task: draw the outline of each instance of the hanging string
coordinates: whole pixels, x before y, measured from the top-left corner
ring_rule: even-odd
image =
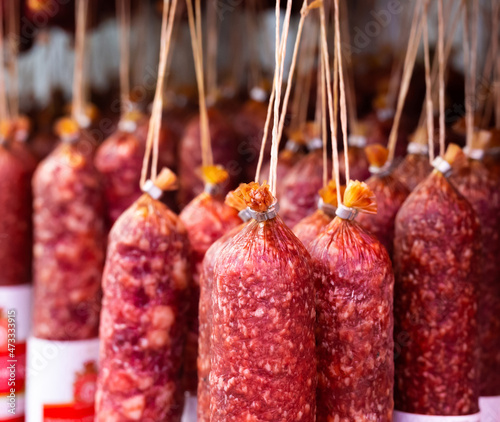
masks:
[[[258,63],[258,54],[256,37],[257,33],[257,21],[256,0],[246,0],[247,9],[246,18],[247,33],[249,38],[249,64],[250,76],[248,80],[249,84],[248,88],[249,92],[255,87],[259,86],[262,80],[260,72],[260,67]]]
[[[310,71],[311,59],[316,56],[316,45],[315,41],[317,41],[315,20],[309,20],[310,25],[309,31],[306,31],[306,35],[308,35],[304,41],[305,56],[304,59],[304,76],[303,91],[299,100],[299,108],[297,116],[297,122],[298,128],[302,128],[307,121],[312,81],[312,72]]]
[[[207,41],[207,67],[206,71],[207,75],[207,98],[209,98],[212,103],[216,101],[217,93],[217,60],[218,38],[218,34],[217,15],[216,11],[217,5],[217,0],[211,0],[206,2],[207,14],[207,26],[208,30]]]
[[[134,59],[132,62],[132,79],[134,88],[141,85],[144,71],[145,64],[147,59],[148,43],[146,42],[148,29],[150,9],[150,2],[146,1],[142,1],[137,3],[138,10],[136,16],[137,21],[133,23],[136,29],[137,27],[137,33],[133,35],[135,40],[134,51]]]
[[[120,65],[119,69],[120,81],[121,107],[121,111],[122,117],[129,110],[130,94],[130,24],[131,20],[130,16],[131,12],[130,7],[130,0],[116,0],[116,7],[118,16],[120,35]]]
[[[194,61],[195,65],[195,70],[198,88],[200,112],[201,145],[202,159],[202,163],[203,167],[209,166],[213,165],[213,159],[208,118],[204,81],[203,66],[203,58],[201,26],[201,9],[199,0],[195,0],[196,16],[193,10],[193,5],[192,0],[186,0],[188,12],[188,17]]]
[[[453,4],[446,4],[449,6],[447,15],[453,16],[453,19],[450,18],[445,20],[444,26],[447,27],[447,22],[451,20],[450,27],[446,29],[444,57],[445,63],[448,61],[453,45],[454,38],[461,16],[461,9],[464,3],[460,2],[457,8],[452,8]],[[439,100],[439,90],[432,89],[438,84],[438,54],[437,49],[433,55],[431,71],[431,86],[433,110],[434,108],[434,104],[437,104]],[[426,123],[427,119],[426,107],[424,106],[420,115],[418,127],[422,126]]]
[[[279,141],[278,137],[279,127],[279,110],[281,98],[281,93],[284,65],[284,60],[286,53],[286,44],[288,36],[289,24],[292,4],[292,0],[288,0],[283,28],[282,41],[283,39],[282,51],[279,50],[280,42],[280,1],[276,1],[276,40],[275,44],[276,52],[275,56],[276,64],[276,71],[278,75],[275,85],[274,114],[274,121],[272,135],[272,142],[271,161],[269,182],[273,196],[276,197],[276,179],[278,156],[278,151]]]
[[[398,90],[401,80],[400,76],[403,68],[405,54],[405,48],[406,32],[411,15],[409,13],[405,13],[402,18],[402,21],[398,38],[399,42],[396,48],[398,53],[393,60],[390,76],[389,77],[388,90],[386,98],[386,107],[391,110],[394,109]],[[411,29],[408,39],[409,41],[411,38]]]
[[[494,106],[496,87],[496,67],[498,51],[498,28],[499,10],[500,2],[497,0],[493,0],[492,4],[490,28],[491,36],[488,51],[483,70],[482,81],[490,81],[490,85],[487,93],[479,98],[478,114],[482,116],[480,127],[488,127],[490,121]]]
[[[88,12],[88,0],[78,0],[76,4],[76,24],[75,47],[75,60],[73,85],[72,119],[80,123],[84,110],[84,61],[87,14]]]
[[[301,10],[301,15],[298,26],[296,39],[290,67],[286,90],[284,97],[282,110],[279,121],[278,138],[278,146],[283,133],[287,110],[297,62],[298,55],[300,47],[300,42],[302,35],[306,18],[310,10],[317,7],[315,1],[308,6],[307,4],[307,0],[304,0]],[[264,131],[264,135],[262,140],[255,180],[258,181],[260,177],[260,173],[262,165],[266,142],[267,142],[268,132],[272,110],[274,103],[275,94],[276,74],[273,83],[273,88],[268,109]],[[282,37],[280,45],[280,51],[284,56],[284,50],[287,37]]]
[[[434,134],[433,112],[432,89],[432,84],[430,66],[430,58],[428,30],[428,15],[429,3],[427,2],[424,6],[424,10],[422,14],[423,28],[424,50],[425,73],[426,93],[425,99],[427,115],[426,121],[427,123],[427,133],[429,145],[429,156],[431,163],[434,159],[434,149],[430,147],[434,144],[432,139]]]
[[[9,49],[9,62],[10,86],[10,93],[9,97],[10,113],[12,119],[16,119],[19,115],[19,87],[18,66],[19,44],[19,12],[20,14],[19,5],[19,0],[11,0],[8,7],[7,31],[9,34],[9,41],[8,45]]]
[[[334,0],[335,13],[336,55],[338,58],[339,78],[340,88],[340,97],[341,119],[341,123],[343,135],[345,165],[346,184],[348,184],[350,180],[350,173],[348,151],[347,117],[346,100],[344,77],[344,72],[342,59],[340,27],[339,6],[339,0]]]
[[[320,84],[319,84],[321,91],[320,95],[321,101],[320,109],[321,125],[321,132],[323,148],[323,187],[326,187],[328,183],[328,170],[327,137],[326,94],[325,92],[326,88],[326,81],[325,68],[323,65],[323,51],[320,47],[318,68],[320,69]],[[319,44],[321,47],[321,39]]]
[[[322,57],[323,62],[322,65],[325,70],[326,84],[329,115],[331,132],[332,144],[333,166],[333,174],[336,185],[338,205],[342,204],[343,200],[341,196],[338,150],[338,145],[335,119],[337,114],[334,114],[331,82],[331,78],[329,61],[329,57],[327,39],[326,22],[324,6],[320,7],[320,21]],[[337,54],[334,54],[334,73],[336,70]],[[337,80],[337,76],[334,76],[334,83]],[[338,91],[334,90],[334,94],[336,95]],[[336,31],[335,33],[335,38],[337,37]],[[335,46],[337,45],[336,40],[335,41]]]
[[[0,73],[0,122],[9,119],[9,114],[8,112],[7,101],[5,83],[5,74],[3,62],[4,62],[4,33],[3,29],[4,13],[3,7],[0,7],[0,66],[1,64]]]
[[[345,89],[346,89],[347,115],[349,124],[351,131],[356,127],[358,119],[357,114],[356,98],[354,84],[354,75],[351,50],[350,48],[351,44],[349,29],[349,21],[348,6],[346,0],[342,0],[340,6],[340,12],[342,25],[341,26],[341,33],[343,44],[349,46],[344,51],[345,66],[343,66],[344,70],[344,78],[346,82]]]
[[[409,87],[422,32],[422,22],[419,17],[421,2],[416,2],[412,24],[411,26],[408,47],[404,63],[403,73],[393,125],[389,137],[389,153],[387,162],[391,163],[394,159],[400,121],[406,97]]]
[[[155,180],[157,176],[157,170],[159,150],[159,133],[161,126],[161,117],[163,105],[163,94],[166,65],[171,43],[172,30],[174,23],[177,5],[177,0],[172,0],[172,5],[169,0],[164,0],[163,5],[161,35],[160,54],[158,70],[158,77],[148,131],[146,145],[146,149],[141,174],[140,185],[143,186],[147,178],[151,151],[153,154],[150,179]]]
[[[495,1],[494,14],[494,20],[493,31],[493,35],[497,40],[495,57],[494,78],[494,94],[496,99],[495,112],[495,127],[500,130],[500,56],[498,53],[498,39],[499,33],[498,22],[500,18],[500,1]]]
[[[444,46],[444,33],[443,10],[443,0],[438,0],[438,58],[439,80],[439,136],[440,156],[444,157],[445,151],[445,109],[444,74],[445,69]]]

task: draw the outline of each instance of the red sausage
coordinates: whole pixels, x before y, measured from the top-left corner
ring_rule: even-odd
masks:
[[[190,282],[187,233],[180,219],[162,203],[145,193],[119,218],[111,230],[103,282],[104,297],[100,333],[101,344],[100,355],[100,368],[96,401],[96,421],[154,421],[171,422],[180,421],[183,405],[182,366],[186,329],[187,296]]]
[[[318,202],[318,209],[312,214],[301,220],[298,224],[294,226],[293,231],[306,248],[309,248],[310,243],[322,232],[335,216],[337,204],[337,193],[335,181],[331,180],[328,185],[319,191],[320,199]],[[343,194],[345,190],[345,186],[341,186],[341,194]]]
[[[403,160],[394,171],[395,177],[403,183],[407,187],[410,192],[414,190],[418,184],[425,180],[432,170],[432,167],[429,161],[429,152],[427,142],[427,132],[425,128],[420,128],[414,133],[412,140],[409,144],[407,150],[407,154]]]
[[[396,377],[395,392],[395,408],[401,411],[426,415],[466,415],[478,412],[478,382],[477,295],[478,241],[479,225],[473,209],[440,172],[435,170],[410,195],[398,214],[396,221],[394,266],[396,275],[395,308]]]
[[[207,251],[203,260],[199,280],[200,288],[199,311],[199,329],[197,365],[198,369],[198,388],[197,392],[198,400],[198,405],[197,409],[199,422],[210,422],[210,389],[209,378],[211,367],[211,345],[210,336],[212,324],[212,305],[211,305],[213,285],[213,276],[214,265],[216,260],[224,248],[229,242],[245,225],[241,224],[228,232],[214,243]]]
[[[390,259],[385,249],[377,239],[356,222],[336,217],[309,246],[315,270],[317,297],[317,323],[316,334],[318,365],[317,422],[344,421],[392,421],[394,372],[393,351],[393,297],[394,277]]]
[[[267,114],[267,110],[268,106],[267,102],[248,100],[234,117],[233,127],[239,135],[241,142],[238,147],[238,151],[240,155],[240,160],[245,172],[245,182],[254,179],[261,147],[262,140]],[[264,155],[264,157],[270,157],[271,145],[271,139],[272,131],[269,129]]]
[[[210,376],[211,422],[232,420],[315,421],[316,364],[315,357],[314,322],[315,318],[314,291],[309,253],[272,209],[274,199],[266,187],[253,184],[237,189],[244,194],[247,203],[255,213],[254,218],[266,217],[267,221],[251,221],[224,247],[215,263],[212,299],[213,314],[211,371]]]
[[[365,182],[376,196],[377,208],[377,214],[373,215],[369,214],[360,214],[357,221],[371,233],[375,235],[388,251],[390,258],[393,254],[394,230],[394,224],[397,213],[409,194],[408,188],[396,178],[392,169],[384,169],[385,159],[377,162],[376,157],[368,157],[373,169],[377,169],[375,173]],[[374,148],[380,148],[377,144]],[[382,149],[377,153],[382,153]]]
[[[481,235],[482,257],[480,266],[481,270],[481,276],[478,283],[478,315],[480,350],[480,396],[500,396],[500,267],[498,260],[500,253],[500,192],[498,188],[500,184],[500,178],[489,171],[481,160],[470,159],[460,161],[455,167],[451,181],[470,203],[476,212],[481,225]]]
[[[186,349],[185,374],[186,390],[196,394],[197,386],[198,322],[198,313],[200,289],[200,276],[203,259],[208,248],[225,233],[241,223],[237,210],[225,204],[221,195],[216,193],[212,194],[204,192],[188,204],[180,214],[180,218],[186,228],[192,252],[191,256],[193,280],[193,286],[190,296],[190,311],[188,317],[188,335]]]
[[[79,340],[97,337],[101,295],[100,288],[105,245],[103,194],[99,176],[93,165],[92,157],[80,150],[80,142],[72,143],[63,141],[38,167],[33,178],[34,213],[34,334],[37,338],[59,340]]]
[[[0,286],[8,286],[24,284],[30,282],[31,248],[32,250],[30,229],[31,213],[31,198],[30,177],[24,165],[14,154],[6,144],[0,144],[0,202],[2,210],[0,214],[0,269]]]
[[[203,183],[199,176],[199,169],[202,164],[200,141],[200,131],[201,129],[199,116],[195,116],[188,122],[179,146],[179,170],[180,186],[178,200],[182,208],[204,190]],[[226,193],[231,187],[235,187],[243,174],[243,170],[238,160],[238,137],[224,115],[224,114],[213,108],[208,110],[211,144],[212,142],[213,161],[222,165],[226,168],[230,176],[229,182],[225,188]]]
[[[104,187],[106,200],[108,220],[111,226],[118,218],[141,194],[139,183],[145,147],[145,140],[138,136],[134,133],[137,122],[129,120],[125,123],[131,126],[130,129],[122,126],[124,130],[118,130],[105,140],[102,145],[98,148],[95,158],[95,164],[102,176]]]
[[[314,212],[317,206],[318,196],[318,192],[323,184],[323,150],[320,148],[312,151],[297,162],[288,173],[283,181],[283,186],[281,192],[280,213],[284,221],[289,227],[293,227],[301,220]]]

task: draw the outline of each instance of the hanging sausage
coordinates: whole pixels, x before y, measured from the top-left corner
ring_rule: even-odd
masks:
[[[223,200],[221,186],[226,182],[228,175],[224,169],[216,166],[205,166],[203,170],[203,177],[205,184],[205,192],[199,195],[184,208],[180,215],[181,220],[186,228],[192,251],[191,258],[192,265],[193,283],[190,299],[190,312],[188,318],[188,335],[186,349],[185,374],[186,390],[195,394],[198,386],[197,375],[198,331],[198,315],[200,288],[200,280],[201,268],[204,256],[210,246],[225,233],[241,223],[238,213],[235,209],[225,204]]]
[[[407,154],[403,160],[394,171],[395,178],[399,180],[407,187],[410,192],[414,190],[419,183],[426,179],[432,170],[432,167],[429,161],[429,155],[426,129],[420,127],[413,135],[407,149]]]
[[[385,167],[388,155],[388,150],[379,145],[376,144],[366,147],[366,152],[372,173],[372,177],[366,181],[367,184],[374,193],[377,199],[377,215],[362,214],[358,218],[357,222],[371,233],[375,235],[386,248],[392,258],[394,235],[394,223],[396,215],[409,193],[408,189],[394,175],[392,169]]]
[[[210,422],[210,385],[209,380],[211,365],[211,343],[210,336],[212,324],[212,308],[211,304],[213,285],[213,271],[215,262],[223,249],[235,235],[243,229],[244,224],[241,224],[229,231],[212,244],[205,254],[199,276],[200,295],[199,304],[199,333],[197,366],[198,370],[197,409],[197,416],[199,421],[206,422]],[[246,223],[250,218],[246,210],[246,204],[231,191],[226,198],[226,204],[236,209],[241,220]]]

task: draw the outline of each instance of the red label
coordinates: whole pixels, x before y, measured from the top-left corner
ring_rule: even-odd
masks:
[[[0,394],[10,393],[13,387],[16,393],[22,393],[25,389],[26,365],[26,343],[16,343],[14,348],[10,350],[4,349],[0,350]]]
[[[0,422],[25,422],[25,419],[24,414],[23,416],[18,416],[13,418],[5,419],[1,419],[0,417]]]
[[[44,405],[43,410],[43,422],[58,422],[62,421],[67,422],[94,422],[94,405],[90,404],[68,403],[70,404],[50,405]]]

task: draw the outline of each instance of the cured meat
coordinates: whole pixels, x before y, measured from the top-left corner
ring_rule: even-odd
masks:
[[[34,325],[33,330],[35,337],[50,340],[79,340],[97,337],[101,296],[100,287],[105,245],[103,194],[99,175],[93,165],[91,156],[82,152],[86,148],[80,148],[79,137],[79,130],[75,122],[65,118],[60,125],[62,143],[38,166],[33,179],[34,211]]]
[[[480,396],[500,396],[500,282],[500,266],[497,261],[500,254],[500,192],[498,188],[500,182],[500,178],[492,173],[482,162],[486,145],[479,145],[480,139],[476,139],[471,150],[467,152],[470,158],[465,160],[460,160],[454,167],[454,173],[451,180],[461,194],[465,196],[476,212],[481,225],[481,235],[482,257],[480,266],[481,272],[478,282],[478,316],[480,348]]]
[[[417,130],[407,148],[407,155],[394,171],[395,178],[399,179],[408,189],[410,192],[414,190],[418,184],[425,180],[432,170],[432,167],[429,161],[429,152],[427,142],[427,132],[425,128],[421,128]]]
[[[268,106],[267,102],[252,100],[248,100],[234,117],[233,127],[239,135],[241,142],[238,147],[238,151],[240,155],[240,160],[245,172],[245,180],[253,180],[255,176],[267,114],[267,110]],[[269,158],[271,149],[271,139],[272,131],[269,129],[264,156]]]
[[[214,273],[213,272],[215,262],[223,249],[229,242],[245,225],[241,224],[233,228],[212,244],[207,251],[203,260],[199,278],[200,291],[199,310],[199,328],[198,351],[197,368],[198,366],[198,388],[197,392],[198,402],[197,412],[199,422],[210,422],[210,387],[209,378],[211,367],[211,344],[210,339],[212,323],[212,305],[211,305]],[[248,221],[249,217],[245,211],[246,204],[234,196],[231,191],[226,198],[226,203],[236,208],[239,212],[239,216],[244,222]]]
[[[392,421],[394,372],[393,349],[393,298],[394,278],[390,259],[385,249],[378,240],[355,221],[336,217],[312,243],[309,248],[314,264],[317,295],[317,323],[316,334],[318,363],[317,422],[344,421]],[[351,181],[345,192],[345,210],[354,217],[357,212],[376,212],[373,194],[365,184]]]
[[[102,176],[106,200],[108,220],[110,227],[126,209],[141,195],[140,184],[140,178],[143,158],[145,150],[145,139],[138,131],[139,122],[146,120],[143,115],[134,112],[126,115],[119,125],[119,129],[104,141],[97,151],[95,158],[95,165]]]
[[[464,415],[478,413],[478,372],[477,277],[479,242],[479,224],[471,206],[448,181],[441,171],[447,174],[453,161],[456,145],[451,145],[444,159],[439,158],[435,165],[442,171],[434,170],[410,195],[398,214],[396,221],[395,252],[394,259],[396,279],[395,302],[395,340],[396,344],[395,369],[396,376],[395,391],[395,408],[400,411],[425,415]]]
[[[254,221],[250,222],[228,242],[215,262],[212,301],[213,314],[211,371],[210,375],[211,421],[246,420],[315,421],[316,370],[314,330],[315,313],[314,294],[310,257],[305,248],[284,224],[273,205],[275,200],[266,185],[260,186],[256,183],[240,186],[237,192],[250,208]]]
[[[10,148],[13,154],[16,155],[25,166],[29,175],[30,179],[38,163],[38,161],[27,144],[28,139],[31,126],[29,119],[25,116],[19,116],[17,119],[11,122],[7,121],[3,123],[8,127],[2,129],[2,132],[6,131],[5,137],[10,139]]]
[[[320,138],[309,138],[308,145],[310,152],[299,160],[288,172],[286,176],[283,180],[283,185],[281,191],[280,206],[282,218],[289,227],[293,227],[301,220],[315,211],[318,199],[318,192],[323,184],[323,157],[322,144]],[[328,167],[328,172],[332,164],[329,160]]]
[[[191,255],[193,282],[190,298],[190,311],[188,317],[188,334],[186,347],[185,376],[185,386],[186,390],[196,394],[197,386],[198,320],[198,313],[200,289],[200,276],[203,259],[209,247],[227,231],[239,225],[241,221],[238,215],[238,211],[224,203],[220,185],[227,181],[228,175],[224,169],[216,166],[212,166],[202,169],[205,183],[205,192],[199,195],[185,207],[179,216],[187,231],[192,253]]]
[[[180,142],[179,149],[179,166],[180,186],[178,200],[181,207],[185,206],[189,202],[202,192],[204,188],[203,183],[199,176],[199,169],[202,163],[200,143],[201,129],[199,116],[195,116],[189,121],[186,127],[184,135]],[[219,163],[226,168],[230,176],[227,184],[224,188],[226,193],[231,187],[235,187],[242,176],[242,170],[238,160],[238,137],[223,114],[214,108],[208,110],[209,127],[213,156],[213,162]]]
[[[186,316],[190,283],[189,255],[189,244],[186,230],[178,217],[158,200],[162,190],[170,189],[175,182],[175,176],[169,170],[164,170],[154,183],[146,182],[150,189],[123,213],[111,230],[103,282],[104,297],[100,333],[101,342],[100,355],[100,368],[96,398],[96,421],[143,421],[174,422],[180,420],[183,406],[182,367],[186,328]]]
[[[298,224],[294,226],[293,231],[302,243],[308,248],[310,244],[325,228],[332,220],[335,216],[337,205],[337,193],[335,181],[331,180],[328,185],[320,190],[319,194],[320,198],[318,202],[318,209],[312,214],[301,220]],[[342,196],[345,189],[343,185],[341,189]]]
[[[364,213],[359,215],[357,221],[371,233],[375,235],[388,251],[390,258],[393,254],[394,228],[395,217],[397,213],[409,194],[408,189],[396,177],[391,169],[384,168],[387,157],[387,150],[379,145],[367,146],[367,155],[370,162],[373,175],[366,182],[375,195],[377,200],[377,214],[373,215]]]
[[[0,221],[0,268],[0,286],[8,286],[24,284],[30,281],[31,251],[32,247],[30,230],[31,224],[31,195],[30,178],[25,166],[15,155],[7,144],[3,143],[0,147],[0,202],[1,206]]]
[[[279,154],[277,166],[277,189],[276,196],[279,201],[282,196],[283,186],[282,181],[286,178],[287,174],[304,155],[302,151],[302,142],[289,138],[285,145],[285,147]],[[270,169],[270,161],[261,168],[260,181],[261,183],[265,182],[269,179]]]
[[[367,146],[369,128],[367,124],[361,122],[354,128],[348,138],[349,146],[348,152],[349,162],[350,176],[352,180],[357,180],[364,181],[370,177],[369,167],[369,163],[366,156],[364,148]],[[340,174],[345,174],[345,153],[343,150],[339,155],[339,170]],[[373,137],[370,141],[373,142]]]

